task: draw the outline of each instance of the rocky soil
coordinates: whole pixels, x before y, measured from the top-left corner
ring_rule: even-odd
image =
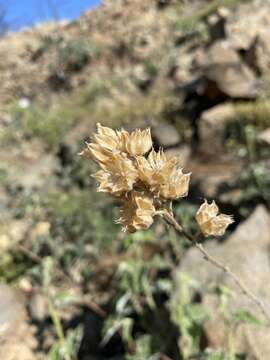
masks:
[[[234,215],[235,222],[224,239],[207,239],[204,246],[215,256],[229,265],[258,296],[270,303],[270,289],[268,285],[270,232],[269,214],[270,204],[270,112],[269,89],[270,59],[270,4],[269,0],[179,1],[106,0],[100,7],[84,14],[76,22],[45,24],[17,33],[10,33],[0,39],[0,212],[0,343],[0,358],[17,360],[48,359],[75,359],[197,359],[249,359],[268,360],[270,351],[268,329],[261,314],[227,276],[205,261],[194,248],[189,248],[162,224],[157,222],[151,230],[130,236],[121,233],[113,221],[117,212],[117,203],[95,192],[95,182],[89,177],[92,167],[76,155],[91,135],[97,122],[114,127],[125,126],[128,130],[151,125],[155,148],[163,147],[167,153],[178,155],[185,170],[193,172],[189,198],[175,203],[175,212],[191,231],[195,231],[193,217],[203,198],[215,199],[223,212]]]

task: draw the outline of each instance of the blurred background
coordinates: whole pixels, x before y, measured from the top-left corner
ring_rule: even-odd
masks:
[[[202,259],[200,253],[159,220],[148,230],[126,235],[115,222],[119,215],[117,204],[112,198],[96,192],[96,183],[90,176],[96,169],[94,164],[76,155],[95,131],[97,122],[113,128],[124,127],[129,130],[151,126],[155,148],[163,147],[167,153],[179,156],[185,172],[193,172],[189,196],[174,203],[175,216],[192,234],[197,232],[194,216],[203,199],[215,199],[222,212],[234,215],[235,222],[221,239],[206,239],[205,246],[211,254],[229,265],[257,295],[270,303],[269,268],[270,214],[270,1],[266,0],[82,0],[11,0],[0,2],[0,321],[0,358],[4,360],[62,359],[99,360],[107,359],[154,360],[203,359],[207,360],[248,359],[268,360],[270,356],[270,330],[260,312],[239,290],[227,276]]]

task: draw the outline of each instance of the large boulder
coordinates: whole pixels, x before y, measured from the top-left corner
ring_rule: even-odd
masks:
[[[269,1],[258,0],[245,4],[241,4],[236,12],[229,17],[227,27],[227,37],[233,48],[234,48],[241,52],[246,63],[257,72],[262,73],[269,71],[270,67],[270,45],[269,41],[270,31],[270,5]]]
[[[210,320],[205,321],[204,328],[207,345],[214,348],[227,348],[229,330],[233,341],[233,346],[236,352],[245,352],[253,359],[268,360],[270,352],[270,327],[256,326],[246,323],[235,323],[230,331],[220,305],[220,297],[212,291],[214,287],[224,286],[233,290],[233,296],[228,298],[227,313],[231,315],[244,310],[250,312],[258,319],[262,321],[266,320],[260,310],[239,288],[230,276],[203,259],[202,254],[195,248],[191,248],[187,253],[176,272],[176,275],[180,272],[188,273],[199,282],[202,299],[202,303],[211,315]],[[222,244],[211,240],[205,243],[205,249],[214,257],[230,267],[230,268],[254,294],[265,301],[268,311],[270,311],[269,258],[270,234],[270,219],[269,214],[263,206],[258,206],[253,213],[246,221],[239,225],[235,232]],[[176,286],[177,290],[175,294],[176,298],[181,292],[181,283],[177,282]],[[179,276],[175,276],[176,280]]]
[[[194,61],[195,68],[201,73],[200,77],[204,80],[204,86],[200,86],[200,92],[205,94],[210,100],[214,100],[219,97],[224,96],[234,99],[250,99],[254,98],[258,95],[256,78],[254,74],[246,64],[242,60],[238,53],[226,39],[215,43],[201,52],[200,51]]]

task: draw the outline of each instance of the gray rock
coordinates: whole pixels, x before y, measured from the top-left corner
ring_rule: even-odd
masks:
[[[167,147],[171,147],[176,145],[179,144],[180,140],[180,136],[176,129],[172,124],[166,123],[161,123],[156,126],[153,129],[152,133],[159,146],[161,146],[165,148]]]
[[[222,93],[232,98],[253,98],[257,96],[257,92],[256,88],[257,82],[253,72],[242,62],[240,57],[236,51],[229,46],[228,42],[225,41],[216,43],[206,52],[207,60],[203,67],[203,73],[208,81],[208,88],[211,87],[212,82],[216,85],[217,89]]]
[[[146,69],[144,65],[138,64],[140,65],[137,65],[133,68],[132,75],[134,79],[135,83],[140,89],[144,90],[148,88],[148,87],[152,82],[156,74],[155,75],[155,71],[154,67],[152,73]]]
[[[204,152],[210,154],[215,154],[218,152],[223,151],[225,136],[225,130],[228,123],[234,114],[234,107],[232,103],[227,103],[218,105],[210,109],[203,112],[199,120],[199,131],[200,149]]]
[[[10,114],[2,113],[0,113],[0,128],[2,127],[6,127],[11,124],[13,119],[12,118]]]
[[[239,176],[243,170],[243,165],[238,161],[234,161],[230,158],[223,157],[219,156],[217,159],[214,153],[211,160],[207,155],[207,161],[202,161],[199,159],[196,160],[192,158],[188,165],[188,169],[192,174],[192,181],[200,191],[204,197],[212,199],[216,198],[225,193],[238,186]]]
[[[270,225],[270,221],[269,214],[263,206],[258,206],[253,213],[246,221],[239,225],[235,232],[222,245],[215,241],[211,241],[206,242],[205,247],[210,254],[231,268],[231,269],[243,282],[255,294],[269,304],[270,300],[269,267]],[[208,345],[215,348],[226,347],[227,341],[228,329],[224,320],[219,310],[220,300],[217,295],[209,292],[213,286],[222,285],[232,289],[234,296],[228,299],[228,310],[231,314],[241,310],[247,310],[256,316],[258,319],[265,320],[261,312],[248,297],[244,295],[232,279],[222,271],[203,259],[201,254],[196,248],[191,248],[187,253],[176,273],[176,275],[182,272],[189,273],[200,285],[200,289],[202,296],[202,303],[208,310],[211,315],[211,319],[206,322],[204,326]],[[263,360],[269,359],[270,349],[270,329],[243,323],[235,326],[232,330],[232,335],[235,351],[248,353],[252,358]],[[181,292],[181,284],[177,283],[176,299]]]
[[[33,328],[28,324],[26,311],[23,297],[16,291],[10,287],[4,284],[0,284],[0,344],[1,342],[0,351],[0,359],[13,360],[17,359],[24,360],[33,360],[37,359],[36,354],[34,354],[33,349],[38,345],[33,335]]]
[[[4,284],[0,284],[0,336],[2,337],[16,326],[17,322],[22,320],[21,319],[24,315],[24,307],[22,303],[22,299],[19,298],[17,293],[11,288]]]
[[[190,160],[191,151],[190,147],[186,145],[181,145],[181,146],[170,148],[165,151],[166,155],[171,156],[177,156],[179,159],[180,164],[183,168],[184,167],[188,164],[189,158]]]
[[[41,188],[54,178],[51,176],[59,167],[57,158],[52,154],[46,154],[46,150],[42,142],[37,139],[33,139],[32,141],[21,143],[17,146],[4,149],[0,155],[0,161],[4,169],[7,170],[8,179],[11,184],[22,186],[25,190],[37,189]]]
[[[15,247],[18,243],[25,239],[30,229],[32,224],[30,219],[25,219],[15,220],[11,218],[11,214],[7,210],[7,212],[3,214],[0,224],[0,253],[5,256],[7,252]]]
[[[235,47],[243,47],[248,44],[255,34],[267,28],[270,24],[269,12],[270,10],[270,2],[263,0],[256,0],[249,3],[242,4],[238,7],[236,12],[231,12],[231,15],[228,20],[228,32],[230,39],[233,43]],[[239,17],[239,14],[242,14],[242,17]]]
[[[31,298],[29,302],[29,311],[31,316],[33,320],[37,321],[41,321],[45,320],[48,315],[48,306],[46,298],[41,294],[39,293],[34,293],[31,297]]]
[[[185,87],[185,91],[195,92],[208,98],[212,101],[224,97],[229,97],[233,99],[255,99],[258,95],[259,83],[254,73],[245,63],[240,56],[237,50],[233,48],[227,39],[222,41],[214,42],[210,47],[203,49],[198,49],[194,56],[192,70],[194,74],[194,81]]]

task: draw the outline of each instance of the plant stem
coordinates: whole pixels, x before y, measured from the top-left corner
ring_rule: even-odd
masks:
[[[51,300],[48,295],[48,305],[49,313],[53,322],[59,341],[64,351],[64,359],[67,360],[71,360],[70,354],[66,348],[65,343],[65,337],[63,329],[58,315]]]
[[[259,308],[266,318],[269,326],[270,326],[270,314],[264,302],[251,291],[242,281],[238,276],[233,273],[229,267],[218,260],[208,253],[201,243],[198,243],[196,238],[190,234],[185,231],[182,227],[176,220],[172,212],[167,211],[169,210],[165,210],[163,211],[159,211],[157,214],[161,216],[167,223],[174,227],[174,228],[178,234],[183,235],[202,253],[204,259],[223,271],[230,276],[245,295]]]

